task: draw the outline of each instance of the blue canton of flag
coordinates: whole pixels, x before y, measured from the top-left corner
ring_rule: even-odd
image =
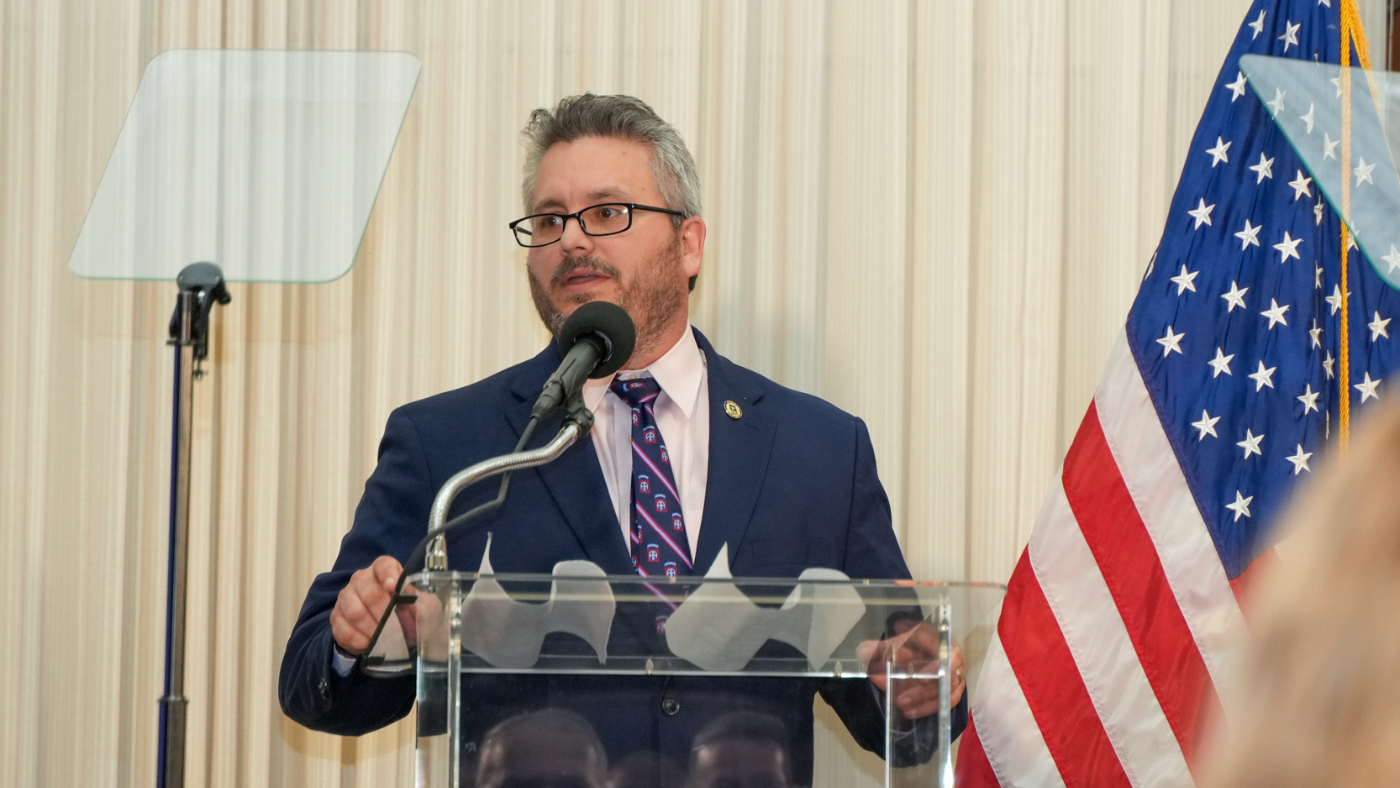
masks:
[[[1255,95],[1237,64],[1243,54],[1339,62],[1338,10],[1323,2],[1274,6],[1274,2],[1257,4],[1233,45],[1192,142],[1162,240],[1126,323],[1129,344],[1229,578],[1234,579],[1269,545],[1269,528],[1297,478],[1312,471],[1322,445],[1337,432],[1341,391],[1350,397],[1353,410],[1388,395],[1381,382],[1400,361],[1389,323],[1397,313],[1397,296],[1353,246],[1349,254],[1348,290],[1350,380],[1340,381],[1341,224],[1270,114],[1297,117],[1331,159],[1342,156],[1339,94],[1336,106],[1294,106],[1280,90],[1266,104]],[[1367,199],[1365,183],[1354,190],[1352,200]]]

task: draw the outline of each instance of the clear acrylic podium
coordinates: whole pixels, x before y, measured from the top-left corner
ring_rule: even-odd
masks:
[[[716,574],[667,580],[606,576],[593,563],[565,561],[548,576],[439,571],[415,574],[362,670],[381,677],[417,673],[417,787],[426,788],[469,786],[776,786],[810,784],[811,706],[814,692],[834,704],[853,737],[868,749],[885,750],[885,785],[952,785],[951,726],[956,709],[950,691],[964,680],[971,693],[1004,590],[1000,585],[851,580],[832,570],[809,569],[796,579],[736,579]],[[917,720],[906,719],[890,698],[913,692],[925,702]],[[959,676],[946,669],[956,648],[962,659]]]

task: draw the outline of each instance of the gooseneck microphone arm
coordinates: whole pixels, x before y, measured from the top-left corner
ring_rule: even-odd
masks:
[[[425,570],[446,570],[445,532],[456,524],[445,523],[446,515],[452,503],[461,491],[472,484],[509,471],[540,466],[556,459],[591,429],[593,418],[591,413],[583,409],[584,423],[570,416],[556,435],[550,442],[536,449],[518,452],[482,461],[455,474],[441,487],[434,500],[431,511],[427,538],[430,542],[425,561]]]
[[[583,404],[581,396],[576,394],[569,403],[570,413],[561,429],[549,443],[532,450],[521,450],[538,423],[532,418],[514,452],[479,462],[456,474],[444,483],[435,497],[430,516],[428,531],[404,565],[389,604],[382,615],[369,642],[358,658],[362,666],[378,662],[370,657],[394,609],[401,604],[411,604],[416,597],[402,593],[406,580],[418,562],[422,561],[424,570],[441,571],[447,570],[446,535],[468,521],[502,505],[508,491],[511,471],[543,465],[556,459],[591,429],[594,417]],[[498,496],[445,523],[445,517],[457,495],[470,485],[504,473]]]
[[[546,382],[532,409],[530,419],[512,453],[481,461],[455,474],[444,483],[433,500],[427,532],[403,566],[393,594],[366,648],[359,655],[361,667],[378,662],[370,657],[393,610],[400,604],[410,604],[415,597],[402,595],[406,579],[421,560],[424,570],[443,571],[447,569],[446,533],[503,504],[508,491],[511,471],[540,466],[557,459],[592,428],[594,417],[583,401],[582,388],[588,378],[606,378],[616,373],[631,356],[635,346],[635,326],[625,310],[610,302],[594,301],[577,308],[560,330],[558,343],[563,361]],[[466,487],[497,475],[504,475],[496,497],[449,521],[446,517],[457,495]],[[523,450],[538,424],[562,403],[567,411],[563,426],[548,444],[532,450]]]
[[[593,301],[576,308],[559,331],[558,346],[562,362],[547,380],[531,411],[529,422],[513,453],[478,463],[452,476],[440,489],[431,508],[428,532],[420,546],[427,543],[424,569],[440,571],[446,569],[446,532],[469,519],[502,503],[507,491],[509,476],[504,479],[497,498],[449,522],[445,522],[453,500],[462,489],[481,480],[517,469],[534,467],[552,461],[591,429],[594,417],[582,401],[582,389],[586,379],[611,377],[630,359],[635,346],[635,326],[626,311],[617,305],[606,301]],[[567,410],[566,422],[556,437],[544,447],[528,452],[522,451],[536,425],[562,404]],[[419,557],[416,549],[410,565]]]

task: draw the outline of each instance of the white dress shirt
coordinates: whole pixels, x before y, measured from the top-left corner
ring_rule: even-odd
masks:
[[[661,393],[652,405],[662,440],[669,453],[692,558],[696,554],[706,492],[710,419],[706,361],[689,325],[680,340],[658,360],[643,370],[626,370],[615,376],[620,378],[653,377],[661,387]],[[632,431],[630,406],[609,389],[613,379],[588,380],[583,390],[584,403],[595,416],[592,438],[620,527],[620,538],[630,554],[632,474]],[[696,567],[697,575],[707,568]]]

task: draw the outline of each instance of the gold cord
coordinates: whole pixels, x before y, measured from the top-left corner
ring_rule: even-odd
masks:
[[[1341,205],[1343,217],[1350,215],[1351,110],[1351,52],[1355,48],[1359,65],[1363,68],[1370,69],[1369,47],[1361,20],[1356,0],[1341,0],[1339,9],[1341,46],[1340,53],[1342,103],[1342,152]],[[1342,454],[1346,453],[1349,440],[1350,415],[1349,290],[1349,228],[1342,222],[1340,240],[1341,245],[1339,359],[1338,378],[1339,394],[1339,448]]]

